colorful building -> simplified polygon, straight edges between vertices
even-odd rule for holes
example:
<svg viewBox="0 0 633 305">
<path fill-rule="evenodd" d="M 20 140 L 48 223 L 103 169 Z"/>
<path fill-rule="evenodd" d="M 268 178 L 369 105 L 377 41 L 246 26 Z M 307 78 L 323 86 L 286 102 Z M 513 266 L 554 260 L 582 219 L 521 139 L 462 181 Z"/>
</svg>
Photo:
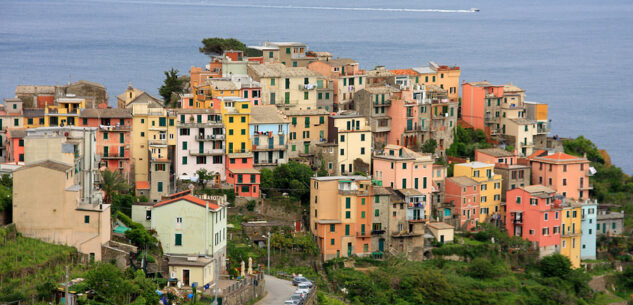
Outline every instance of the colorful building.
<svg viewBox="0 0 633 305">
<path fill-rule="evenodd" d="M 86 108 L 86 101 L 82 98 L 58 98 L 55 105 L 51 106 L 47 105 L 44 109 L 45 127 L 51 127 L 78 126 L 79 124 L 78 120 L 80 112 L 82 109 Z"/>
<path fill-rule="evenodd" d="M 453 101 L 457 101 L 459 97 L 459 88 L 461 71 L 458 66 L 454 66 L 440 65 L 434 62 L 429 62 L 428 66 L 413 67 L 412 69 L 419 74 L 416 75 L 414 84 L 423 85 L 434 85 L 439 87 L 448 91 L 448 98 Z"/>
<path fill-rule="evenodd" d="M 102 165 L 112 172 L 118 171 L 126 180 L 130 181 L 132 177 L 130 175 L 132 164 L 131 160 L 132 117 L 131 110 L 127 109 L 109 109 L 83 109 L 80 114 L 79 119 L 79 126 L 86 127 L 97 127 L 97 132 L 96 139 L 97 153 L 101 158 Z"/>
<path fill-rule="evenodd" d="M 173 160 L 175 146 L 177 142 L 176 131 L 176 114 L 174 111 L 165 109 L 161 107 L 152 107 L 153 103 L 150 102 L 146 103 L 136 103 L 132 105 L 133 124 L 134 128 L 132 132 L 132 154 L 134 166 L 134 182 L 145 181 L 150 182 L 150 202 L 156 202 L 160 201 L 161 197 L 169 194 L 170 190 L 171 160 Z"/>
<path fill-rule="evenodd" d="M 226 134 L 226 144 L 225 148 L 227 154 L 236 153 L 250 153 L 252 149 L 249 133 L 249 126 L 251 118 L 251 105 L 249 100 L 241 98 L 220 98 L 222 119 L 225 126 Z"/>
<path fill-rule="evenodd" d="M 26 129 L 22 128 L 11 128 L 7 129 L 6 138 L 6 157 L 5 161 L 8 162 L 17 164 L 25 161 L 24 148 L 24 139 L 26 136 Z"/>
<path fill-rule="evenodd" d="M 483 223 L 486 222 L 494 222 L 498 223 L 502 221 L 503 211 L 501 205 L 501 188 L 502 180 L 501 175 L 494 173 L 494 164 L 480 162 L 474 161 L 476 162 L 471 162 L 454 165 L 454 177 L 464 176 L 473 179 L 479 183 L 479 222 Z"/>
<path fill-rule="evenodd" d="M 225 168 L 225 132 L 221 114 L 213 109 L 181 109 L 176 111 L 177 119 L 177 143 L 175 151 L 176 175 L 178 179 L 185 180 L 196 179 L 196 172 L 200 169 L 205 169 L 210 173 L 215 174 L 213 183 L 218 184 L 226 179 Z"/>
<path fill-rule="evenodd" d="M 329 177 L 313 177 L 310 182 L 310 231 L 316 238 L 324 260 L 340 257 L 349 257 L 353 255 L 362 256 L 370 255 L 372 247 L 371 242 L 372 218 L 371 183 L 370 178 L 359 176 L 331 176 Z"/>
<path fill-rule="evenodd" d="M 260 188 L 261 176 L 259 170 L 254 168 L 252 153 L 234 153 L 227 155 L 226 168 L 226 182 L 233 186 L 236 196 L 252 198 L 259 198 L 261 192 Z"/>
<path fill-rule="evenodd" d="M 561 213 L 560 202 L 554 199 L 555 191 L 542 185 L 533 185 L 529 186 L 516 188 L 508 191 L 507 196 L 506 230 L 510 236 L 518 236 L 530 241 L 535 249 L 538 249 L 541 257 L 561 252 L 561 225 L 562 217 Z"/>
<path fill-rule="evenodd" d="M 329 126 L 328 131 L 328 143 L 322 143 L 317 145 L 318 163 L 325 162 L 328 170 L 334 175 L 342 175 L 355 173 L 357 171 L 369 173 L 370 171 L 372 146 L 371 139 L 371 132 L 367 123 L 367 119 L 354 112 L 341 112 L 330 116 L 328 122 Z"/>
<path fill-rule="evenodd" d="M 560 152 L 549 155 L 540 155 L 530 156 L 530 163 L 532 171 L 532 184 L 543 184 L 553 189 L 559 194 L 565 197 L 580 200 L 589 198 L 589 191 L 594 188 L 589 181 L 589 171 L 590 161 L 585 158 L 574 156 Z"/>
<path fill-rule="evenodd" d="M 448 177 L 445 181 L 445 203 L 442 207 L 443 213 L 442 217 L 443 221 L 456 227 L 468 230 L 477 226 L 480 218 L 480 183 L 466 176 L 459 176 L 455 177 Z"/>
<path fill-rule="evenodd" d="M 308 64 L 308 69 L 312 70 L 324 76 L 328 80 L 333 82 L 333 101 L 335 106 L 334 110 L 341 109 L 349 109 L 348 104 L 352 103 L 355 93 L 365 88 L 366 78 L 365 71 L 360 69 L 357 61 L 349 58 L 339 58 L 315 61 Z"/>
<path fill-rule="evenodd" d="M 560 254 L 569 258 L 573 268 L 580 268 L 581 250 L 581 240 L 582 232 L 581 228 L 582 208 L 582 204 L 574 201 L 564 200 L 561 205 L 561 237 Z"/>
<path fill-rule="evenodd" d="M 368 118 L 372 135 L 373 148 L 380 149 L 388 143 L 388 137 L 390 134 L 392 121 L 392 117 L 389 115 L 390 111 L 392 95 L 399 90 L 396 88 L 384 85 L 385 86 L 377 86 L 367 87 L 356 92 L 353 100 L 355 110 L 365 117 Z M 405 111 L 403 108 L 401 111 Z"/>
<path fill-rule="evenodd" d="M 125 92 L 117 96 L 117 108 L 125 108 L 130 109 L 136 104 L 143 104 L 148 105 L 148 108 L 159 108 L 164 107 L 163 101 L 151 95 L 146 92 L 139 89 L 133 87 L 130 83 Z"/>
<path fill-rule="evenodd" d="M 0 161 L 4 162 L 8 160 L 6 155 L 8 155 L 6 142 L 7 138 L 7 130 L 10 128 L 23 128 L 23 104 L 21 99 L 15 98 L 8 98 L 4 100 L 4 104 L 0 106 Z"/>
<path fill-rule="evenodd" d="M 320 109 L 304 110 L 288 110 L 283 112 L 290 122 L 289 127 L 289 143 L 288 156 L 290 159 L 297 158 L 309 158 L 314 157 L 316 146 L 319 143 L 327 142 L 329 113 L 326 110 Z"/>
<path fill-rule="evenodd" d="M 524 164 L 519 164 L 516 153 L 506 151 L 505 149 L 497 148 L 490 148 L 486 149 L 475 149 L 475 160 L 481 162 L 495 164 L 495 173 L 501 175 L 502 179 L 501 198 L 504 203 L 506 199 L 505 197 L 508 190 L 518 187 L 523 187 L 531 184 L 531 166 Z"/>
<path fill-rule="evenodd" d="M 289 125 L 287 120 L 280 114 L 278 108 L 272 105 L 263 105 L 265 106 L 254 107 L 251 112 L 251 120 L 249 126 L 249 133 L 251 136 L 254 162 L 254 166 L 259 167 L 273 167 L 288 162 L 288 147 Z"/>
<path fill-rule="evenodd" d="M 268 64 L 254 64 L 248 65 L 248 75 L 255 81 L 261 85 L 261 105 L 275 105 L 281 109 L 289 110 L 292 109 L 317 109 L 317 102 L 318 94 L 317 89 L 324 87 L 324 77 L 318 73 L 303 67 L 288 67 L 278 63 L 272 63 Z"/>
<path fill-rule="evenodd" d="M 596 259 L 596 239 L 597 234 L 596 229 L 598 209 L 598 205 L 597 201 L 586 200 L 582 206 L 581 228 L 581 259 Z"/>
<path fill-rule="evenodd" d="M 254 55 L 254 60 L 265 63 L 280 63 L 288 67 L 307 67 L 309 63 L 318 59 L 313 52 L 309 52 L 306 44 L 298 42 L 264 42 L 264 44 L 260 46 L 249 46 L 248 49 L 249 53 Z"/>
<path fill-rule="evenodd" d="M 410 219 L 429 220 L 431 213 L 431 200 L 433 189 L 432 179 L 433 163 L 433 157 L 429 154 L 424 154 L 413 151 L 405 147 L 394 145 L 387 145 L 382 152 L 378 152 L 372 157 L 373 163 L 373 178 L 381 182 L 383 186 L 389 187 L 395 190 L 400 190 L 404 192 L 405 200 L 408 204 L 408 211 L 411 210 L 411 214 L 417 214 Z M 406 199 L 411 199 L 410 201 L 406 201 Z"/>
</svg>

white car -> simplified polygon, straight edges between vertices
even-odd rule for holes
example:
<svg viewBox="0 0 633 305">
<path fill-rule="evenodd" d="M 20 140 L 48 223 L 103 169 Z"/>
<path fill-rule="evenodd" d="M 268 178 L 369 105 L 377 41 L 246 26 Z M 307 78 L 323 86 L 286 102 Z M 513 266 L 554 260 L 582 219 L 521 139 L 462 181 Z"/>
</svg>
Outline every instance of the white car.
<svg viewBox="0 0 633 305">
<path fill-rule="evenodd" d="M 299 301 L 295 300 L 286 300 L 284 303 L 284 305 L 298 305 L 299 303 Z"/>
</svg>

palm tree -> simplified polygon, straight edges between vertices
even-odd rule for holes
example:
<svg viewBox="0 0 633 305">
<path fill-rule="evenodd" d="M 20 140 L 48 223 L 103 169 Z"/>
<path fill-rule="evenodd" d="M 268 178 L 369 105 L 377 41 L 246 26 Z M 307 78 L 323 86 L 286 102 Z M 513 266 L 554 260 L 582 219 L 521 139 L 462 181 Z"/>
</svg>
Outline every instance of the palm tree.
<svg viewBox="0 0 633 305">
<path fill-rule="evenodd" d="M 105 197 L 104 199 L 105 203 L 111 203 L 113 195 L 116 193 L 119 193 L 129 191 L 130 187 L 129 185 L 121 175 L 118 171 L 112 171 L 105 169 L 102 173 L 102 177 L 101 188 L 105 193 Z"/>
</svg>

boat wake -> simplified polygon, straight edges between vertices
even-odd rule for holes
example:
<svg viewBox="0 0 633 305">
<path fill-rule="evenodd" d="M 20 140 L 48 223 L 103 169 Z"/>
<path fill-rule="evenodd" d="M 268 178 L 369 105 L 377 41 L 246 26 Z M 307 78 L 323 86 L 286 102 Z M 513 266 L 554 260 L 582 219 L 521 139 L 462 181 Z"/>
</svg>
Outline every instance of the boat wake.
<svg viewBox="0 0 633 305">
<path fill-rule="evenodd" d="M 247 8 L 278 9 L 303 10 L 329 10 L 352 11 L 373 11 L 396 12 L 430 13 L 475 13 L 479 11 L 479 9 L 427 9 L 405 8 L 383 8 L 361 7 L 341 7 L 319 6 L 306 6 L 284 5 L 271 5 L 249 4 L 224 3 L 210 2 L 205 1 L 197 2 L 178 2 L 156 1 L 137 1 L 133 0 L 129 1 L 121 0 L 88 0 L 87 2 L 106 2 L 113 3 L 136 4 L 150 4 L 163 5 L 186 6 L 197 6 L 220 7 Z"/>
</svg>

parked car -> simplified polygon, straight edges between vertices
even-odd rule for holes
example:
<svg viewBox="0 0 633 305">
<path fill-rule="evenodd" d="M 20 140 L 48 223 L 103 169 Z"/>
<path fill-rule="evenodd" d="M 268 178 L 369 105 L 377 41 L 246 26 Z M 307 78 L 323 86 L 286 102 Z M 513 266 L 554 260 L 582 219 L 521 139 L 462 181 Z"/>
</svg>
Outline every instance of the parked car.
<svg viewBox="0 0 633 305">
<path fill-rule="evenodd" d="M 298 300 L 286 300 L 284 303 L 284 305 L 298 305 L 300 304 Z"/>
<path fill-rule="evenodd" d="M 310 291 L 312 284 L 313 283 L 310 283 L 302 282 L 297 285 L 298 290 L 304 290 L 308 292 Z"/>
<path fill-rule="evenodd" d="M 300 284 L 304 284 L 308 286 L 310 288 L 314 287 L 313 286 L 313 283 L 309 280 L 306 279 L 305 281 L 301 282 L 300 283 Z"/>
<path fill-rule="evenodd" d="M 291 295 L 290 300 L 297 302 L 297 304 L 298 304 L 302 303 L 306 294 L 297 293 L 293 293 L 295 294 Z"/>
<path fill-rule="evenodd" d="M 298 275 L 293 278 L 292 283 L 295 287 L 296 286 L 300 283 L 306 281 L 308 281 L 309 280 L 301 275 Z"/>
</svg>

